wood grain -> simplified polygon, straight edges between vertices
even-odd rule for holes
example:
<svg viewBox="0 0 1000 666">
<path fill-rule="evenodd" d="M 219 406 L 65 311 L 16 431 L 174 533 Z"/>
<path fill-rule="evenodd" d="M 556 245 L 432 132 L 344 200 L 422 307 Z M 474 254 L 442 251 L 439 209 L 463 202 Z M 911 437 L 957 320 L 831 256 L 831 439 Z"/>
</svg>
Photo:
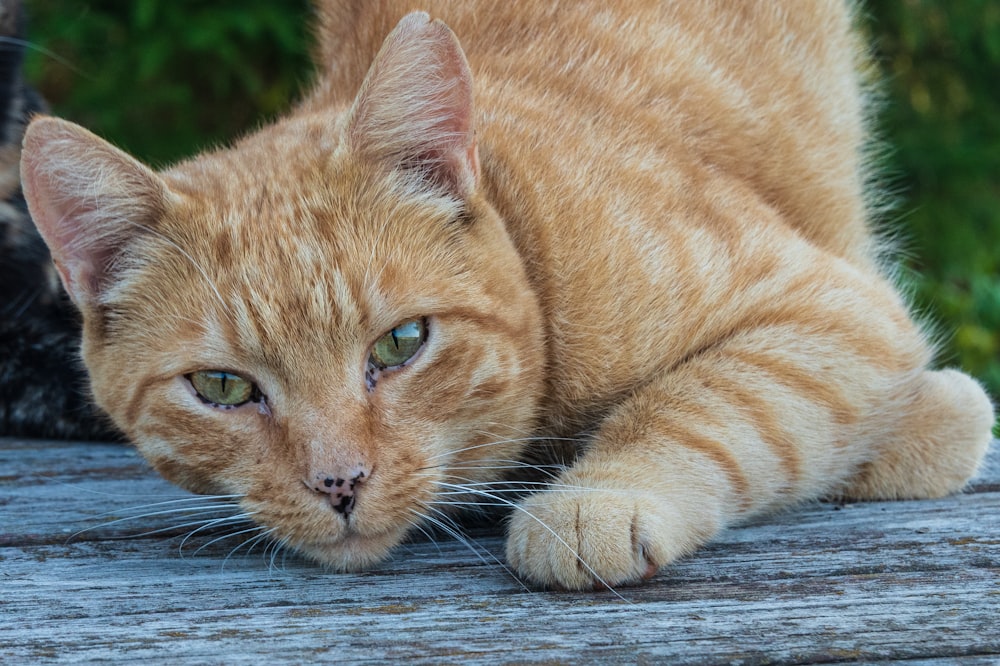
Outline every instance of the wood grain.
<svg viewBox="0 0 1000 666">
<path fill-rule="evenodd" d="M 881 660 L 925 664 L 1000 662 L 1000 450 L 996 441 L 985 469 L 966 494 L 940 500 L 842 505 L 817 503 L 724 533 L 712 546 L 666 570 L 645 586 L 586 594 L 527 590 L 499 564 L 503 542 L 497 531 L 479 527 L 470 530 L 481 553 L 447 538 L 409 543 L 381 568 L 361 574 L 334 574 L 290 556 L 273 560 L 262 548 L 233 550 L 235 539 L 210 542 L 220 534 L 196 535 L 179 547 L 190 528 L 175 528 L 181 517 L 150 516 L 113 524 L 111 520 L 136 513 L 130 507 L 187 496 L 155 476 L 133 450 L 123 446 L 0 439 L 0 663 L 25 663 L 295 663 L 336 660 L 441 664 L 673 663 L 800 664 Z"/>
</svg>

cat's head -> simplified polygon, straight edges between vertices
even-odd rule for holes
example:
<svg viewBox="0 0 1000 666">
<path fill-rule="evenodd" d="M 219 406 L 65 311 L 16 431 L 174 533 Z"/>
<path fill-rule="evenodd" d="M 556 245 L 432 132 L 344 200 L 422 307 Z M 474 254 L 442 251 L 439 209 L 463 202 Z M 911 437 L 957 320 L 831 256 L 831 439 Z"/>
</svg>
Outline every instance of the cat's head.
<svg viewBox="0 0 1000 666">
<path fill-rule="evenodd" d="M 446 509 L 456 484 L 495 479 L 503 462 L 518 457 L 524 433 L 531 429 L 542 385 L 541 323 L 538 304 L 501 220 L 480 194 L 469 69 L 456 39 L 444 25 L 413 13 L 387 38 L 351 108 L 301 111 L 225 150 L 207 154 L 158 174 L 76 125 L 48 117 L 34 120 L 23 143 L 22 178 L 33 217 L 49 245 L 65 287 L 84 316 L 83 352 L 97 400 L 155 467 L 170 479 L 193 491 L 239 495 L 244 509 L 277 539 L 338 568 L 357 568 L 382 558 L 422 516 Z"/>
</svg>

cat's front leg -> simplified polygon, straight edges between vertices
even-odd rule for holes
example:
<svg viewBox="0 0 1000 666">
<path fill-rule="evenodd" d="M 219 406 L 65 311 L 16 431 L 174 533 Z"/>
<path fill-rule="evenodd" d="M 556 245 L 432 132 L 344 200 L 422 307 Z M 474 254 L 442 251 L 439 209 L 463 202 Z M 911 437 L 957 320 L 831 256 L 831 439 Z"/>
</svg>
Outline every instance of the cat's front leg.
<svg viewBox="0 0 1000 666">
<path fill-rule="evenodd" d="M 616 586 L 651 577 L 660 567 L 690 553 L 711 539 L 726 523 L 724 505 L 728 492 L 717 480 L 717 471 L 696 455 L 688 454 L 681 446 L 672 457 L 673 483 L 663 479 L 661 488 L 637 485 L 636 480 L 654 468 L 640 457 L 595 455 L 563 477 L 549 489 L 535 494 L 522 503 L 511 518 L 507 548 L 508 560 L 518 573 L 532 581 L 551 588 L 584 589 Z"/>
<path fill-rule="evenodd" d="M 509 520 L 507 560 L 523 577 L 547 587 L 579 589 L 626 584 L 653 575 L 657 570 L 710 541 L 725 526 L 754 511 L 775 503 L 801 481 L 801 430 L 814 425 L 818 437 L 830 440 L 840 407 L 817 404 L 830 390 L 818 390 L 815 399 L 801 397 L 802 381 L 791 388 L 739 354 L 773 343 L 763 331 L 704 352 L 649 380 L 609 411 L 582 455 L 560 478 L 519 505 Z M 803 356 L 801 365 L 788 369 L 798 378 L 813 376 L 812 357 Z M 790 428 L 778 423 L 788 412 Z"/>
<path fill-rule="evenodd" d="M 527 498 L 511 518 L 507 551 L 510 562 L 520 574 L 543 586 L 579 589 L 636 582 L 709 541 L 721 529 L 747 515 L 802 495 L 805 488 L 820 494 L 859 463 L 856 447 L 831 445 L 842 433 L 844 419 L 859 408 L 852 394 L 829 386 L 830 380 L 812 379 L 824 361 L 814 355 L 796 354 L 792 343 L 764 339 L 768 333 L 762 332 L 705 352 L 647 383 L 618 405 L 605 419 L 583 456 L 548 488 Z"/>
<path fill-rule="evenodd" d="M 864 327 L 842 316 L 845 335 L 832 328 L 803 336 L 799 326 L 779 323 L 738 334 L 650 380 L 609 413 L 581 458 L 547 489 L 528 497 L 511 516 L 507 553 L 512 566 L 527 579 L 546 586 L 579 589 L 636 582 L 707 542 L 721 529 L 744 518 L 795 502 L 849 491 L 859 472 L 882 470 L 882 459 L 893 461 L 888 496 L 933 496 L 958 490 L 975 469 L 989 441 L 992 409 L 981 388 L 965 376 L 951 384 L 963 390 L 941 391 L 939 373 L 923 369 L 928 353 L 917 330 L 900 317 Z M 912 422 L 920 422 L 920 433 L 913 432 Z"/>
<path fill-rule="evenodd" d="M 699 436 L 683 441 L 684 433 L 664 423 L 673 417 L 655 400 L 654 391 L 649 389 L 635 396 L 604 424 L 587 454 L 546 489 L 529 496 L 510 517 L 507 550 L 508 561 L 523 577 L 549 588 L 583 589 L 625 584 L 652 576 L 658 569 L 706 543 L 746 506 L 747 483 L 744 472 L 733 460 L 722 444 L 712 443 Z M 685 420 L 692 416 L 679 413 L 675 417 Z"/>
</svg>

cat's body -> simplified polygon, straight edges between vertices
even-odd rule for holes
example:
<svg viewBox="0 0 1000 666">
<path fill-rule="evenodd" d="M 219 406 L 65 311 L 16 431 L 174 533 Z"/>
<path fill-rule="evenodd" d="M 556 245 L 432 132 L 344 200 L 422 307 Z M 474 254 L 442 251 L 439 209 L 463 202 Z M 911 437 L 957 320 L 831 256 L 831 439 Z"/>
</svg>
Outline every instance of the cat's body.
<svg viewBox="0 0 1000 666">
<path fill-rule="evenodd" d="M 927 371 L 932 350 L 880 268 L 865 199 L 863 94 L 857 73 L 865 61 L 841 2 L 775 3 L 423 3 L 459 35 L 469 62 L 446 26 L 414 13 L 382 44 L 409 4 L 330 2 L 321 5 L 318 87 L 291 115 L 225 151 L 207 154 L 157 175 L 74 125 L 38 120 L 28 133 L 22 170 L 30 206 L 85 321 L 84 352 L 98 401 L 164 475 L 194 490 L 240 495 L 241 506 L 276 539 L 334 567 L 357 568 L 381 559 L 422 516 L 466 502 L 502 503 L 505 471 L 549 451 L 572 466 L 513 512 L 507 553 L 518 572 L 542 584 L 577 587 L 632 581 L 692 550 L 729 523 L 804 499 L 845 493 L 859 498 L 932 496 L 959 490 L 978 465 L 990 438 L 993 409 L 979 385 L 960 373 Z"/>
<path fill-rule="evenodd" d="M 24 130 L 31 115 L 45 110 L 45 104 L 23 80 L 21 70 L 24 48 L 23 35 L 24 15 L 19 1 L 0 0 L 0 436 L 49 437 L 84 439 L 113 437 L 113 431 L 92 406 L 86 392 L 86 378 L 77 353 L 80 333 L 79 316 L 65 295 L 53 270 L 48 250 L 31 221 L 21 191 L 19 177 L 20 146 Z"/>
</svg>

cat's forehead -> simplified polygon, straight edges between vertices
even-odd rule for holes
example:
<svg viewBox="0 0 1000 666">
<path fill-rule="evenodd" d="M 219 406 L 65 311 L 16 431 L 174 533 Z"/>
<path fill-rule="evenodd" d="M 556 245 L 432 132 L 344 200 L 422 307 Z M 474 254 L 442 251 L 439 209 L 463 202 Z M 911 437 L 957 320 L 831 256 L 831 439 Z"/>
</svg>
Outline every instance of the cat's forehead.
<svg viewBox="0 0 1000 666">
<path fill-rule="evenodd" d="M 291 156 L 273 153 L 255 162 L 247 151 L 213 155 L 165 175 L 179 202 L 171 214 L 169 235 L 187 257 L 173 259 L 186 266 L 189 286 L 200 289 L 199 316 L 214 322 L 207 331 L 229 330 L 228 338 L 244 348 L 269 355 L 292 339 L 301 342 L 300 349 L 328 348 L 333 340 L 364 340 L 405 316 L 420 315 L 439 291 L 440 277 L 458 272 L 448 219 L 455 215 L 455 203 L 424 193 L 390 174 L 375 174 L 364 166 L 312 147 L 299 153 L 294 163 L 284 164 Z"/>
<path fill-rule="evenodd" d="M 230 150 L 213 152 L 181 165 L 164 174 L 170 188 L 184 197 L 183 223 L 195 227 L 194 231 L 215 237 L 219 251 L 237 250 L 245 256 L 267 259 L 280 256 L 308 260 L 320 256 L 323 262 L 354 263 L 367 250 L 393 249 L 405 259 L 407 246 L 418 244 L 420 239 L 447 233 L 444 223 L 456 214 L 457 204 L 401 177 L 346 153 L 335 130 L 317 122 L 289 122 L 245 139 Z"/>
</svg>

